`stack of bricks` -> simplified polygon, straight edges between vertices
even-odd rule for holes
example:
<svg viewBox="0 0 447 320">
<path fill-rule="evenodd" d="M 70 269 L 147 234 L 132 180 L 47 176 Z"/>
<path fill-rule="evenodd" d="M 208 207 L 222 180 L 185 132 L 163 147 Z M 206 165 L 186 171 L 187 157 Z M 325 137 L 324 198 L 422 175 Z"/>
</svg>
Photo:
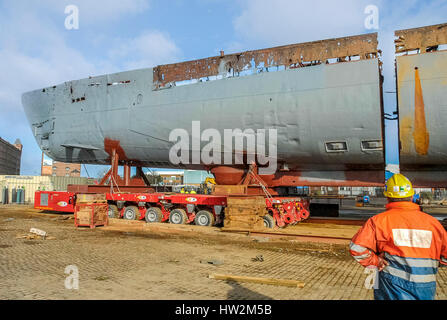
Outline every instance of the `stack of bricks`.
<svg viewBox="0 0 447 320">
<path fill-rule="evenodd" d="M 264 227 L 263 217 L 266 213 L 266 209 L 265 198 L 261 196 L 229 196 L 227 199 L 227 205 L 225 213 L 224 227 L 235 229 L 259 229 Z"/>
</svg>

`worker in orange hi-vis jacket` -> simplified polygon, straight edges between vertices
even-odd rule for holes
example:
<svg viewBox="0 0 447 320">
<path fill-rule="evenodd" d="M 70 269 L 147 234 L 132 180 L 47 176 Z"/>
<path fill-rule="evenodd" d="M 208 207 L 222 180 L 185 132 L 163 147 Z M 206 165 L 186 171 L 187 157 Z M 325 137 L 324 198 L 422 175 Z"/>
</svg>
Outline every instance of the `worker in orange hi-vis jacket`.
<svg viewBox="0 0 447 320">
<path fill-rule="evenodd" d="M 411 182 L 401 174 L 394 174 L 386 183 L 384 195 L 388 198 L 387 210 L 369 219 L 351 240 L 350 252 L 354 259 L 364 267 L 377 268 L 379 272 L 377 277 L 378 281 L 374 286 L 374 299 L 379 300 L 433 300 L 436 292 L 436 276 L 439 266 L 447 266 L 447 232 L 437 219 L 421 211 L 419 206 L 411 201 L 414 192 Z"/>
</svg>

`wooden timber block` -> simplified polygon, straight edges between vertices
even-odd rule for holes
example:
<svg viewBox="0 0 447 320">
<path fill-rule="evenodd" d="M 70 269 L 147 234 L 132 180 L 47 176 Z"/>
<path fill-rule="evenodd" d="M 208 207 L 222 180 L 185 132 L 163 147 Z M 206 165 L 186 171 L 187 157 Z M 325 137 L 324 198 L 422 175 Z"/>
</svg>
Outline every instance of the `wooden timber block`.
<svg viewBox="0 0 447 320">
<path fill-rule="evenodd" d="M 240 228 L 246 228 L 250 229 L 257 228 L 261 228 L 264 226 L 263 217 L 266 213 L 266 209 L 265 198 L 261 196 L 229 196 L 227 199 L 227 206 L 225 212 L 225 218 L 224 223 L 225 227 Z"/>
<path fill-rule="evenodd" d="M 265 284 L 291 287 L 302 288 L 306 285 L 303 281 L 283 279 L 269 278 L 253 277 L 246 276 L 242 276 L 223 274 L 209 274 L 209 278 L 218 280 L 222 280 L 238 282 L 245 282 Z"/>
<path fill-rule="evenodd" d="M 230 228 L 247 228 L 249 229 L 260 228 L 264 227 L 264 223 L 263 219 L 257 216 L 255 217 L 244 218 L 236 217 L 231 217 L 227 218 L 227 216 L 224 220 L 224 226 Z"/>
<path fill-rule="evenodd" d="M 248 215 L 250 216 L 245 215 L 243 216 L 230 216 L 226 217 L 226 220 L 231 221 L 251 222 L 255 222 L 262 219 L 259 216 L 255 215 Z"/>
<path fill-rule="evenodd" d="M 251 215 L 264 216 L 266 213 L 266 208 L 264 207 L 257 207 L 252 208 L 246 207 L 228 207 L 227 206 L 226 211 L 229 215 Z"/>
<path fill-rule="evenodd" d="M 231 204 L 242 205 L 261 205 L 265 206 L 265 198 L 261 196 L 229 196 L 227 199 L 227 205 L 233 205 Z"/>
<path fill-rule="evenodd" d="M 222 195 L 241 194 L 246 194 L 247 192 L 247 186 L 241 185 L 215 185 L 213 189 L 213 195 Z"/>
<path fill-rule="evenodd" d="M 89 226 L 93 228 L 97 226 L 106 225 L 108 224 L 108 207 L 107 203 L 83 203 L 79 204 L 76 204 L 75 209 L 74 215 L 75 219 L 75 227 L 82 226 Z"/>
<path fill-rule="evenodd" d="M 77 194 L 76 197 L 76 203 L 107 203 L 106 195 L 104 194 Z"/>
</svg>

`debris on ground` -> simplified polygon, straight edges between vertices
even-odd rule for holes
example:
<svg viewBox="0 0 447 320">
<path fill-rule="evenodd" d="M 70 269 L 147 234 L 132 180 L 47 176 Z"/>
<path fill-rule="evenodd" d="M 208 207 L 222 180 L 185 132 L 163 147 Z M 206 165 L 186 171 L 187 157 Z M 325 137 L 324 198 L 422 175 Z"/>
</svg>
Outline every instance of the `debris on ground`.
<svg viewBox="0 0 447 320">
<path fill-rule="evenodd" d="M 306 285 L 304 282 L 296 280 L 281 279 L 269 278 L 252 277 L 244 276 L 230 275 L 222 274 L 210 274 L 208 278 L 219 280 L 223 280 L 237 282 L 245 282 L 265 284 L 291 287 L 302 288 Z"/>
<path fill-rule="evenodd" d="M 94 280 L 100 281 L 104 281 L 110 279 L 109 277 L 105 276 L 97 276 L 99 277 L 95 277 Z"/>
<path fill-rule="evenodd" d="M 38 240 L 42 239 L 43 240 L 53 240 L 57 238 L 49 236 L 48 236 L 47 232 L 36 228 L 31 228 L 28 234 L 20 234 L 16 236 L 16 239 Z"/>
<path fill-rule="evenodd" d="M 210 259 L 212 260 L 201 260 L 200 263 L 205 264 L 220 265 L 224 264 L 223 263 L 223 261 L 214 259 Z"/>
<path fill-rule="evenodd" d="M 176 259 L 175 259 L 171 259 L 166 262 L 173 263 L 177 263 L 175 264 L 180 263 L 180 260 Z"/>
<path fill-rule="evenodd" d="M 266 237 L 258 236 L 253 236 L 253 241 L 258 242 L 266 242 L 270 241 L 270 238 Z"/>
<path fill-rule="evenodd" d="M 9 222 L 14 220 L 14 218 L 9 218 L 2 220 L 5 222 Z"/>
<path fill-rule="evenodd" d="M 47 232 L 43 230 L 35 228 L 31 228 L 29 232 L 40 236 L 43 237 L 44 240 L 47 235 Z"/>
<path fill-rule="evenodd" d="M 50 236 L 46 236 L 45 238 L 41 236 L 34 234 L 20 234 L 16 236 L 16 239 L 20 239 L 35 240 L 54 240 L 57 238 Z"/>
<path fill-rule="evenodd" d="M 51 219 L 52 221 L 65 220 L 74 219 L 74 216 L 59 216 L 61 217 L 56 217 Z"/>
<path fill-rule="evenodd" d="M 264 260 L 263 255 L 257 255 L 256 257 L 251 259 L 253 262 L 263 262 Z"/>
</svg>

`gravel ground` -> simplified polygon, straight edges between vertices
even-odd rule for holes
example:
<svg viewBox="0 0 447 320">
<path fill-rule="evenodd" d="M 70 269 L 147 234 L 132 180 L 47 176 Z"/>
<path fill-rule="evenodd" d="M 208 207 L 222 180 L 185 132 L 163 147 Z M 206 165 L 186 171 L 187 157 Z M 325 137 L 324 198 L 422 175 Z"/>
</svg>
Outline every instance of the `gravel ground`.
<svg viewBox="0 0 447 320">
<path fill-rule="evenodd" d="M 146 226 L 142 221 L 127 225 L 119 221 L 108 227 L 100 227 L 96 229 L 82 228 L 76 229 L 70 215 L 45 214 L 27 207 L 0 206 L 0 299 L 242 299 L 372 299 L 372 291 L 365 288 L 364 283 L 367 276 L 363 268 L 350 257 L 346 249 L 346 245 L 277 240 L 234 234 L 225 234 L 214 228 L 203 228 L 191 226 Z M 214 273 L 299 280 L 305 282 L 305 287 L 300 289 L 260 284 L 227 282 L 208 278 Z M 79 273 L 79 289 L 65 289 L 65 282 L 68 275 L 64 273 L 67 266 L 76 266 Z M 437 299 L 447 299 L 447 278 L 445 269 L 441 269 L 438 278 Z M 48 231 L 49 238 L 44 240 L 22 238 L 33 227 Z M 204 260 L 218 260 L 219 265 L 203 263 Z M 252 261 L 255 257 L 261 255 L 263 261 Z"/>
</svg>

